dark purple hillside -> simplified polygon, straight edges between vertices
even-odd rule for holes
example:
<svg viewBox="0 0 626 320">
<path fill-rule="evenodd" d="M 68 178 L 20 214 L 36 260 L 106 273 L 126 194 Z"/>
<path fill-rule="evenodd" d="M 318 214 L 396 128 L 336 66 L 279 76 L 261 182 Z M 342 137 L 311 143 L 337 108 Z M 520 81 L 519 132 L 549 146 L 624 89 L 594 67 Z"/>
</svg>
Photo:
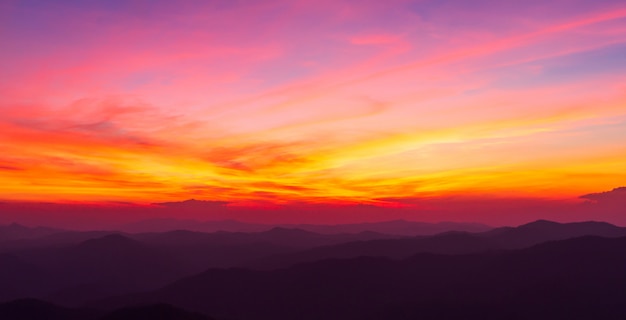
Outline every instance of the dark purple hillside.
<svg viewBox="0 0 626 320">
<path fill-rule="evenodd" d="M 623 319 L 626 312 L 626 238 L 602 238 L 589 236 L 538 245 L 529 249 L 480 254 L 454 255 L 419 254 L 402 261 L 364 257 L 341 260 L 327 260 L 270 271 L 254 271 L 239 269 L 214 269 L 176 282 L 154 292 L 111 299 L 95 305 L 108 307 L 141 302 L 167 302 L 187 309 L 210 313 L 219 318 L 247 319 L 506 319 Z"/>
</svg>

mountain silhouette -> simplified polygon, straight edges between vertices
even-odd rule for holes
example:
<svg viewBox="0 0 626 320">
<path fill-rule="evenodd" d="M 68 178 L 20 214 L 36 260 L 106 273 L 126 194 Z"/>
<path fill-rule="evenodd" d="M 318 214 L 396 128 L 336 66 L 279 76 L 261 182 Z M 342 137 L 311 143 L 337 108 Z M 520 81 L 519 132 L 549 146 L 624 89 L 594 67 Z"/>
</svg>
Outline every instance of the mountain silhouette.
<svg viewBox="0 0 626 320">
<path fill-rule="evenodd" d="M 445 222 L 431 223 L 400 220 L 332 225 L 302 224 L 289 224 L 275 225 L 240 222 L 235 220 L 204 221 L 164 218 L 162 219 L 151 219 L 139 221 L 120 226 L 121 231 L 136 233 L 161 232 L 184 230 L 209 233 L 221 231 L 232 232 L 261 232 L 270 230 L 276 227 L 280 227 L 288 229 L 298 229 L 321 234 L 338 234 L 359 233 L 369 231 L 384 234 L 408 236 L 425 235 L 432 235 L 444 232 L 452 231 L 482 232 L 492 229 L 492 227 L 477 223 Z"/>
<path fill-rule="evenodd" d="M 8 260 L 13 267 L 11 273 L 0 277 L 0 296 L 5 300 L 26 297 L 35 297 L 51 299 L 56 302 L 81 301 L 123 292 L 153 288 L 184 275 L 175 262 L 165 254 L 140 242 L 121 235 L 107 235 L 101 238 L 91 239 L 71 246 L 37 248 L 0 255 L 0 259 Z"/>
<path fill-rule="evenodd" d="M 465 233 L 448 233 L 429 237 L 416 237 L 405 239 L 383 239 L 364 241 L 358 241 L 314 248 L 306 250 L 263 258 L 249 263 L 247 267 L 258 269 L 273 269 L 308 262 L 329 259 L 339 259 L 354 258 L 362 256 L 377 257 L 384 257 L 398 259 L 406 258 L 412 255 L 419 253 L 464 254 L 480 252 L 498 249 L 501 248 L 488 239 Z"/>
<path fill-rule="evenodd" d="M 512 228 L 509 227 L 494 229 L 483 234 L 493 239 L 507 248 L 521 248 L 548 241 L 564 239 L 588 235 L 592 235 L 606 237 L 615 237 L 626 236 L 626 228 L 620 227 L 604 222 L 589 221 L 583 222 L 560 223 L 544 220 L 540 220 Z"/>
<path fill-rule="evenodd" d="M 0 226 L 0 242 L 7 241 L 36 238 L 61 232 L 64 230 L 44 227 L 28 227 L 15 223 L 11 223 L 13 224 Z"/>
<path fill-rule="evenodd" d="M 392 221 L 373 222 L 330 225 L 317 225 L 305 224 L 291 226 L 293 227 L 305 230 L 324 234 L 343 233 L 358 233 L 368 231 L 385 234 L 409 236 L 419 236 L 432 235 L 452 231 L 477 232 L 482 232 L 487 231 L 493 228 L 484 224 L 476 223 L 452 222 L 440 222 L 434 223 L 420 222 L 401 220 L 390 220 Z"/>
<path fill-rule="evenodd" d="M 432 236 L 405 237 L 366 232 L 351 234 L 321 234 L 299 229 L 280 227 L 255 233 L 227 232 L 204 233 L 179 230 L 162 233 L 127 234 L 108 231 L 80 232 L 64 232 L 30 240 L 30 246 L 0 253 L 0 302 L 21 298 L 37 298 L 66 306 L 77 306 L 89 301 L 99 301 L 111 296 L 122 296 L 134 292 L 157 292 L 168 284 L 193 275 L 211 275 L 211 292 L 207 292 L 208 281 L 197 281 L 196 294 L 232 305 L 232 309 L 219 308 L 187 295 L 190 305 L 177 300 L 145 300 L 142 294 L 113 306 L 120 307 L 140 302 L 150 303 L 165 302 L 215 316 L 219 319 L 244 319 L 250 316 L 246 310 L 255 310 L 269 317 L 304 317 L 286 310 L 284 314 L 274 314 L 275 305 L 266 301 L 266 296 L 289 301 L 293 297 L 283 297 L 282 289 L 296 296 L 316 292 L 318 286 L 312 277 L 307 289 L 300 281 L 320 272 L 321 267 L 333 275 L 320 281 L 341 283 L 345 278 L 355 277 L 354 282 L 345 284 L 364 291 L 379 290 L 392 298 L 396 295 L 377 287 L 386 283 L 392 287 L 404 281 L 395 276 L 405 274 L 405 282 L 431 293 L 444 294 L 442 288 L 458 286 L 454 281 L 466 281 L 454 273 L 464 274 L 469 278 L 489 276 L 489 274 L 470 274 L 461 272 L 464 268 L 485 269 L 494 268 L 488 263 L 514 253 L 520 257 L 525 250 L 539 250 L 534 245 L 549 246 L 548 242 L 586 235 L 609 237 L 626 236 L 625 229 L 601 222 L 561 223 L 540 220 L 514 228 L 506 227 L 479 233 L 448 232 Z M 594 250 L 602 250 L 603 242 L 595 243 L 585 237 L 579 248 L 571 246 L 555 250 L 575 258 L 579 251 L 593 261 Z M 326 294 L 341 301 L 345 295 L 353 295 L 357 300 L 361 293 L 333 285 L 325 289 L 336 291 Z M 403 269 L 413 258 L 421 257 L 411 268 L 433 273 L 432 281 Z M 239 311 L 234 296 L 241 296 L 241 302 L 258 295 L 258 302 Z M 368 305 L 379 301 L 391 303 L 396 300 L 380 300 L 377 293 L 371 297 L 363 297 Z M 357 303 L 332 307 L 342 311 L 346 317 L 353 314 L 345 306 L 357 307 Z M 515 263 L 526 267 L 534 258 L 525 257 Z M 540 273 L 543 266 L 527 275 L 520 271 L 518 276 L 524 278 Z M 396 313 L 409 305 L 402 303 L 392 313 L 394 318 L 402 318 Z M 320 296 L 314 296 L 320 303 L 334 305 Z M 440 312 L 433 306 L 447 301 L 432 301 L 432 312 Z M 50 238 L 63 240 L 52 245 L 45 241 Z M 505 295 L 505 290 L 494 287 L 490 289 Z M 482 287 L 482 283 L 471 283 L 471 288 Z M 437 275 L 445 270 L 451 271 L 445 277 Z M 295 304 L 307 308 L 303 299 Z M 570 270 L 570 266 L 561 265 L 561 270 Z M 414 314 L 411 308 L 400 313 Z M 309 311 L 322 318 L 327 315 Z M 403 302 L 410 297 L 397 296 Z M 408 290 L 402 284 L 398 291 Z M 413 284 L 413 278 L 422 280 Z M 587 252 L 586 247 L 596 248 Z"/>
<path fill-rule="evenodd" d="M 5 241 L 0 243 L 0 252 L 8 252 L 36 248 L 52 248 L 79 244 L 87 240 L 102 237 L 113 234 L 118 234 L 121 232 L 113 231 L 74 231 L 60 230 L 60 231 L 40 236 L 36 236 Z"/>
<path fill-rule="evenodd" d="M 547 241 L 560 240 L 588 235 L 607 237 L 613 237 L 626 236 L 626 229 L 602 222 L 559 223 L 541 220 L 515 227 L 498 228 L 482 233 L 449 232 L 429 237 L 417 237 L 397 239 L 382 239 L 366 241 L 351 242 L 314 248 L 307 250 L 268 257 L 252 262 L 246 266 L 257 269 L 270 269 L 290 266 L 295 264 L 333 258 L 352 258 L 360 256 L 385 257 L 398 259 L 405 258 L 418 253 L 463 254 L 510 249 L 524 248 Z"/>
<path fill-rule="evenodd" d="M 26 261 L 22 258 L 13 254 L 0 254 L 0 301 L 5 301 L 21 297 L 33 296 L 33 288 L 50 286 L 48 279 L 50 278 L 45 268 L 41 268 Z"/>
<path fill-rule="evenodd" d="M 79 244 L 75 249 L 78 250 L 90 251 L 90 250 L 118 252 L 125 250 L 135 250 L 144 248 L 143 244 L 128 237 L 120 234 L 112 234 L 106 235 L 102 237 L 91 239 L 86 240 Z"/>
<path fill-rule="evenodd" d="M 29 246 L 14 248 L 0 255 L 0 261 L 4 272 L 0 273 L 0 301 L 31 297 L 40 298 L 66 305 L 74 305 L 90 300 L 127 292 L 151 290 L 182 277 L 201 272 L 209 268 L 241 266 L 251 261 L 274 255 L 288 253 L 323 245 L 388 237 L 380 234 L 370 233 L 339 235 L 322 235 L 306 231 L 282 228 L 276 228 L 268 231 L 253 233 L 237 233 L 227 232 L 205 233 L 185 231 L 175 231 L 163 233 L 124 234 L 107 231 L 81 232 L 64 232 L 29 241 Z M 47 242 L 51 238 L 61 240 L 53 244 Z"/>
<path fill-rule="evenodd" d="M 626 275 L 626 238 L 587 237 L 550 242 L 519 250 L 461 255 L 419 254 L 401 261 L 385 258 L 363 257 L 348 259 L 331 259 L 269 271 L 257 271 L 241 269 L 212 269 L 198 275 L 180 280 L 153 292 L 114 298 L 94 304 L 109 307 L 140 302 L 166 302 L 183 308 L 212 314 L 218 318 L 248 319 L 545 319 L 622 319 L 626 314 Z"/>
<path fill-rule="evenodd" d="M 247 233 L 239 232 L 224 232 L 224 231 L 209 233 L 196 232 L 181 230 L 159 233 L 145 233 L 133 235 L 132 238 L 148 243 L 162 245 L 189 244 L 201 244 L 213 246 L 227 246 L 254 244 L 264 243 L 289 248 L 307 248 L 324 245 L 340 243 L 359 240 L 366 240 L 388 238 L 393 238 L 394 236 L 369 232 L 354 234 L 321 234 L 303 230 L 280 227 L 275 227 L 267 231 Z"/>
</svg>

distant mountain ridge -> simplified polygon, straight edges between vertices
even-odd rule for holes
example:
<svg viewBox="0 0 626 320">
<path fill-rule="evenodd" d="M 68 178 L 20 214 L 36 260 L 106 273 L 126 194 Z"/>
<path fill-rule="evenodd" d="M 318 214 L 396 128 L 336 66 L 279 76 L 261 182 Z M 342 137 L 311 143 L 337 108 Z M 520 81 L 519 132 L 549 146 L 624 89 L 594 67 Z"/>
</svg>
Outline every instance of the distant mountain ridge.
<svg viewBox="0 0 626 320">
<path fill-rule="evenodd" d="M 205 233 L 186 231 L 175 231 L 160 233 L 126 234 L 115 232 L 64 232 L 41 238 L 42 243 L 38 246 L 33 243 L 28 247 L 9 248 L 5 254 L 0 254 L 0 265 L 5 273 L 0 273 L 0 301 L 17 298 L 34 297 L 43 298 L 59 303 L 74 304 L 81 301 L 129 291 L 152 289 L 179 278 L 211 268 L 239 266 L 262 257 L 296 251 L 319 246 L 354 241 L 387 238 L 392 236 L 374 233 L 323 235 L 302 230 L 277 227 L 268 231 L 252 233 L 225 232 Z M 49 239 L 64 240 L 50 247 Z"/>
<path fill-rule="evenodd" d="M 590 221 L 580 222 L 560 223 L 544 220 L 538 220 L 516 227 L 506 227 L 494 229 L 483 233 L 484 236 L 491 237 L 502 243 L 506 243 L 509 248 L 520 248 L 548 241 L 556 240 L 560 240 L 588 235 L 592 235 L 606 237 L 617 237 L 626 236 L 626 228 L 617 226 L 604 222 Z"/>
<path fill-rule="evenodd" d="M 410 236 L 421 235 L 431 235 L 448 231 L 480 232 L 489 230 L 494 228 L 478 223 L 446 222 L 431 223 L 400 220 L 360 223 L 331 225 L 315 224 L 265 224 L 247 223 L 234 220 L 204 221 L 173 219 L 150 219 L 119 226 L 119 230 L 132 233 L 145 232 L 162 232 L 178 230 L 185 230 L 201 232 L 215 232 L 219 231 L 236 232 L 260 232 L 269 230 L 276 227 L 291 229 L 297 229 L 324 234 L 349 233 L 359 233 L 368 231 L 386 234 Z"/>
<path fill-rule="evenodd" d="M 44 227 L 27 227 L 17 223 L 13 223 L 8 225 L 0 225 L 0 242 L 5 241 L 17 240 L 26 239 L 31 239 L 45 236 L 50 235 L 57 233 L 63 232 L 65 230 L 60 229 Z"/>
<path fill-rule="evenodd" d="M 626 236 L 626 228 L 618 227 L 608 223 L 590 221 L 586 222 L 560 223 L 543 220 L 533 222 L 516 227 L 503 227 L 480 233 L 452 232 L 442 233 L 434 236 L 393 239 L 376 239 L 367 241 L 351 242 L 335 245 L 319 247 L 293 253 L 264 258 L 247 265 L 252 268 L 269 269 L 289 266 L 300 263 L 335 258 L 352 258 L 360 256 L 386 257 L 399 259 L 406 258 L 417 253 L 460 254 L 468 254 L 481 252 L 523 248 L 548 241 L 561 240 L 588 235 L 606 237 L 617 237 Z"/>
</svg>

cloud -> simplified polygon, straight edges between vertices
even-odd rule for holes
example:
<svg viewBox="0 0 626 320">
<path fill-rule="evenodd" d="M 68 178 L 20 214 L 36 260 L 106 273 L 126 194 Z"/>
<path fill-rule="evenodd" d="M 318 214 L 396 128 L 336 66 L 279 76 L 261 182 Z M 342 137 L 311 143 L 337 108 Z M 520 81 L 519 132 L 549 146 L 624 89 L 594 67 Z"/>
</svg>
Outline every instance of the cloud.
<svg viewBox="0 0 626 320">
<path fill-rule="evenodd" d="M 380 45 L 393 43 L 398 41 L 402 38 L 398 35 L 382 34 L 369 34 L 367 35 L 357 36 L 350 39 L 350 43 L 358 45 Z"/>
<path fill-rule="evenodd" d="M 192 199 L 187 200 L 175 202 L 170 202 L 154 203 L 155 205 L 173 208 L 194 209 L 209 209 L 222 208 L 229 204 L 229 202 L 221 201 L 198 200 Z"/>
<path fill-rule="evenodd" d="M 566 133 L 593 123 L 607 123 L 624 115 L 623 45 L 606 46 L 624 43 L 626 12 L 622 3 L 578 1 L 570 5 L 535 1 L 506 4 L 488 0 L 470 4 L 460 1 L 322 1 L 234 1 L 216 6 L 215 2 L 198 2 L 180 6 L 164 0 L 150 5 L 112 6 L 91 2 L 74 7 L 63 4 L 31 6 L 17 2 L 6 6 L 0 67 L 8 74 L 0 80 L 0 145 L 10 161 L 0 163 L 0 193 L 21 199 L 67 199 L 91 201 L 173 201 L 194 197 L 224 201 L 374 202 L 379 198 L 408 198 L 425 193 L 448 195 L 485 192 L 501 196 L 516 193 L 548 194 L 553 198 L 572 198 L 586 190 L 614 184 L 621 178 L 624 143 L 597 129 Z M 608 63 L 596 55 L 565 59 L 554 57 L 605 50 L 615 64 L 605 68 L 593 67 Z M 530 72 L 526 62 L 541 66 L 542 72 Z M 624 136 L 617 129 L 611 136 Z"/>
<path fill-rule="evenodd" d="M 586 199 L 592 201 L 593 203 L 604 204 L 613 204 L 622 203 L 626 204 L 626 187 L 619 187 L 611 190 L 612 191 L 607 191 L 599 193 L 593 193 L 580 196 L 581 199 Z"/>
<path fill-rule="evenodd" d="M 0 170 L 13 171 L 20 171 L 25 169 L 16 166 L 0 165 Z"/>
<path fill-rule="evenodd" d="M 277 142 L 256 142 L 237 146 L 233 146 L 215 147 L 208 151 L 203 157 L 207 161 L 219 167 L 231 170 L 242 171 L 251 173 L 261 170 L 270 170 L 288 166 L 293 169 L 300 165 L 305 165 L 308 161 L 305 155 L 295 151 L 307 146 L 305 142 L 287 142 L 283 143 Z"/>
</svg>

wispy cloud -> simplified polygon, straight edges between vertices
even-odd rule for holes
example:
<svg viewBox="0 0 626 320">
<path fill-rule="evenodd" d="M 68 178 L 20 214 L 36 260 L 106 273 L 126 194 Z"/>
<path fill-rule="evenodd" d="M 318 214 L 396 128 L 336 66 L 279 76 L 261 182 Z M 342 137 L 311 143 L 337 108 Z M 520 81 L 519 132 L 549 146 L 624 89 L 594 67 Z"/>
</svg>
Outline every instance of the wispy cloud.
<svg viewBox="0 0 626 320">
<path fill-rule="evenodd" d="M 320 203 L 376 203 L 384 198 L 408 198 L 425 195 L 486 194 L 497 197 L 514 193 L 565 199 L 619 185 L 626 168 L 623 160 L 626 140 L 614 138 L 624 134 L 625 98 L 626 7 L 619 1 L 530 1 L 513 4 L 494 1 L 411 1 L 276 1 L 222 3 L 189 1 L 177 6 L 168 1 L 129 5 L 98 1 L 80 4 L 13 2 L 2 4 L 4 26 L 0 67 L 6 73 L 0 80 L 0 171 L 0 192 L 10 199 L 155 202 L 198 198 L 229 202 Z"/>
</svg>

